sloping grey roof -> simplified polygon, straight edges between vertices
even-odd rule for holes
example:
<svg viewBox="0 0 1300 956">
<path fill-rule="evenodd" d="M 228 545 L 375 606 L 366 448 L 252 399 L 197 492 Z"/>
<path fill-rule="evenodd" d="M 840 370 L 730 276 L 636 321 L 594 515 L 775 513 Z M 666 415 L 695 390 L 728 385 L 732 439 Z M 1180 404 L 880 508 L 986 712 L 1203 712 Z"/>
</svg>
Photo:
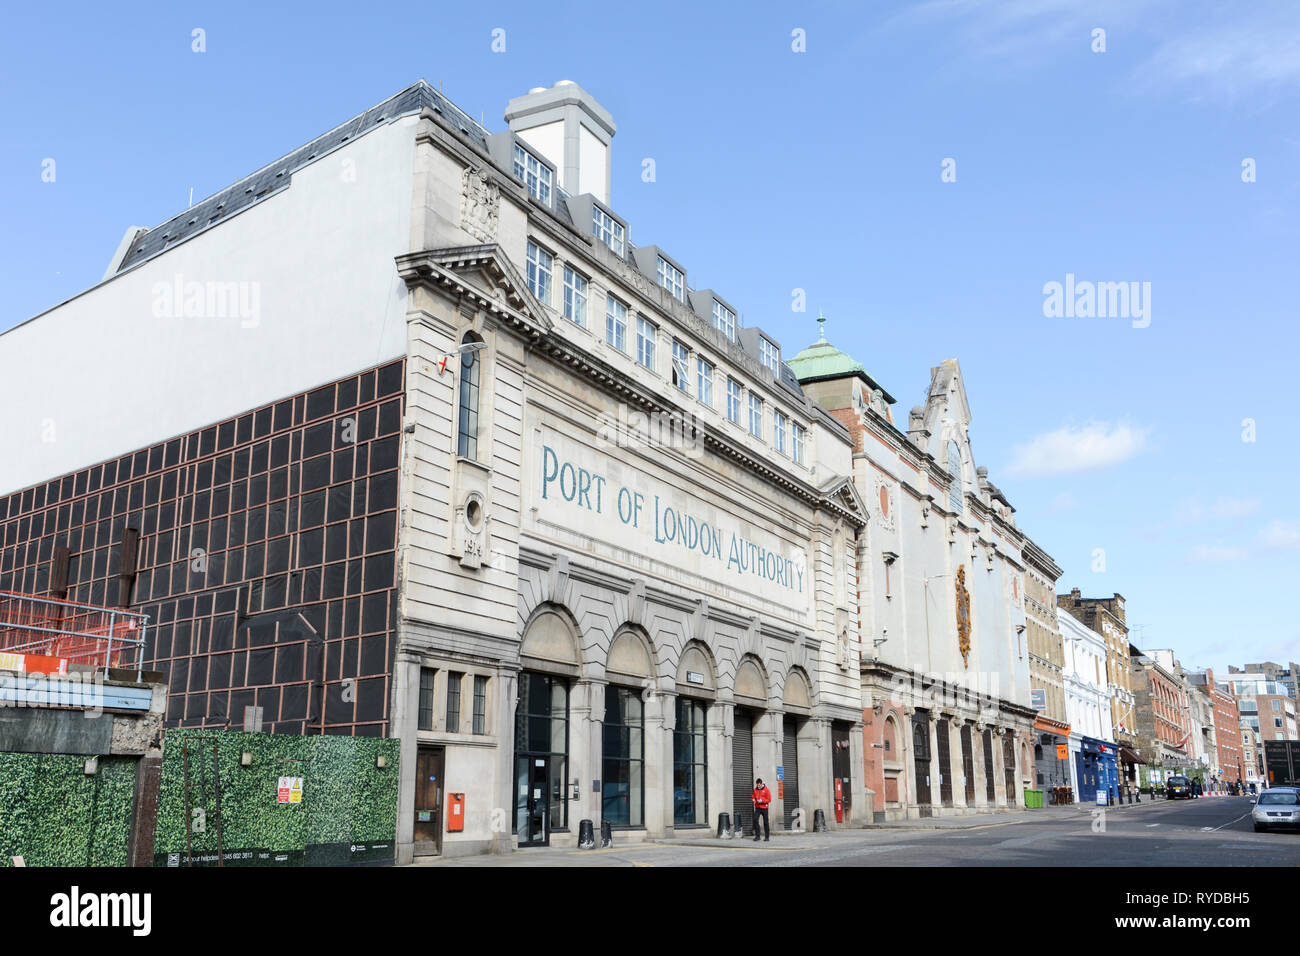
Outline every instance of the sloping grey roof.
<svg viewBox="0 0 1300 956">
<path fill-rule="evenodd" d="M 117 269 L 118 273 L 144 262 L 180 241 L 188 238 L 288 186 L 297 170 L 377 127 L 406 115 L 417 114 L 427 108 L 437 112 L 472 143 L 486 151 L 487 131 L 422 79 L 409 87 L 241 180 L 224 190 L 197 203 L 166 222 L 137 236 Z"/>
</svg>

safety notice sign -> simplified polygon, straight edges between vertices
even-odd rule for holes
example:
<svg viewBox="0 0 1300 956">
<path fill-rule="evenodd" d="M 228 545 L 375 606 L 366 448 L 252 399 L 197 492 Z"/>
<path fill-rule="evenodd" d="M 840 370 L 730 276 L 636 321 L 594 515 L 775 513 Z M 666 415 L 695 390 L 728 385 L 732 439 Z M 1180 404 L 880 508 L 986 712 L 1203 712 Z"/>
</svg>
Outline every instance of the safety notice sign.
<svg viewBox="0 0 1300 956">
<path fill-rule="evenodd" d="M 303 783 L 303 778 L 281 776 L 278 781 L 277 792 L 277 802 L 283 804 L 298 804 L 302 803 Z"/>
</svg>

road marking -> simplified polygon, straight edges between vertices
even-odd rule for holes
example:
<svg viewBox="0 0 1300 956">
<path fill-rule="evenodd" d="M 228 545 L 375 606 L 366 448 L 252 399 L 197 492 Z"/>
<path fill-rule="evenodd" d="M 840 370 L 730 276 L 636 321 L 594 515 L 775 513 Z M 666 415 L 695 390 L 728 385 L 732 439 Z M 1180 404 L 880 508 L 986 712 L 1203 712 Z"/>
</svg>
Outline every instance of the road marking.
<svg viewBox="0 0 1300 956">
<path fill-rule="evenodd" d="M 1212 828 L 1216 831 L 1232 824 L 1238 822 L 1248 816 L 1253 812 L 1253 808 L 1247 811 L 1239 817 L 1222 825 L 1220 827 Z"/>
<path fill-rule="evenodd" d="M 1146 825 L 1148 828 L 1157 827 L 1161 825 L 1160 823 L 1152 823 Z"/>
</svg>

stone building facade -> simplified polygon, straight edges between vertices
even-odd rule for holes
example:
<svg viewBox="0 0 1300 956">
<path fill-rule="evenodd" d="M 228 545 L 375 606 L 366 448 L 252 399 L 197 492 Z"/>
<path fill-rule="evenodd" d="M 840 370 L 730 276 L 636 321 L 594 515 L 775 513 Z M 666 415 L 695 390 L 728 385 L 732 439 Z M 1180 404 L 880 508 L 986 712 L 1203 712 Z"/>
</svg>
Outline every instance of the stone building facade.
<svg viewBox="0 0 1300 956">
<path fill-rule="evenodd" d="M 1109 598 L 1083 598 L 1079 588 L 1073 588 L 1070 593 L 1057 595 L 1057 606 L 1103 637 L 1107 645 L 1106 673 L 1110 690 L 1115 739 L 1119 747 L 1119 765 L 1121 790 L 1126 793 L 1139 785 L 1139 769 L 1146 758 L 1138 743 L 1136 703 L 1136 679 L 1131 662 L 1132 647 L 1129 643 L 1125 613 L 1125 598 L 1116 592 Z"/>
<path fill-rule="evenodd" d="M 1144 759 L 1147 778 L 1141 781 L 1143 787 L 1162 784 L 1169 775 L 1185 771 L 1189 764 L 1188 704 L 1185 691 L 1176 673 L 1145 652 L 1140 652 L 1133 657 L 1134 692 L 1136 704 L 1138 744 Z"/>
<path fill-rule="evenodd" d="M 853 441 L 853 479 L 872 512 L 859 569 L 860 623 L 864 650 L 861 668 L 866 775 L 878 819 L 959 814 L 978 808 L 1023 805 L 1023 789 L 1034 786 L 1033 729 L 1024 593 L 1024 534 L 1016 528 L 1013 508 L 974 460 L 969 433 L 971 414 L 958 362 L 951 359 L 932 369 L 924 405 L 910 410 L 906 431 L 894 423 L 891 397 L 859 363 L 827 342 L 823 329 L 819 340 L 789 361 L 805 392 L 847 426 Z"/>
<path fill-rule="evenodd" d="M 1216 682 L 1213 671 L 1208 669 L 1202 672 L 1191 672 L 1187 675 L 1190 685 L 1207 697 L 1212 708 L 1213 732 L 1215 744 L 1215 766 L 1213 774 L 1219 781 L 1240 783 L 1246 780 L 1245 772 L 1248 764 L 1243 755 L 1240 728 L 1241 717 L 1235 699 L 1225 685 L 1221 686 Z"/>
<path fill-rule="evenodd" d="M 1051 557 L 1030 539 L 1026 538 L 1023 553 L 1025 561 L 1025 599 L 1028 649 L 1032 695 L 1041 695 L 1042 709 L 1037 711 L 1034 729 L 1035 787 L 1045 789 L 1071 785 L 1071 760 L 1068 754 L 1071 729 L 1067 714 L 1064 680 L 1065 653 L 1055 596 L 1057 583 L 1062 573 Z"/>
<path fill-rule="evenodd" d="M 0 401 L 18 432 L 0 466 L 3 584 L 38 591 L 51 587 L 51 557 L 71 551 L 71 593 L 111 597 L 157 616 L 147 663 L 168 675 L 168 723 L 237 728 L 259 712 L 266 732 L 367 734 L 402 738 L 396 858 L 495 851 L 576 838 L 580 820 L 611 824 L 625 840 L 658 838 L 732 814 L 749 830 L 754 777 L 774 785 L 773 822 L 795 829 L 820 808 L 834 827 L 872 819 L 863 775 L 858 566 L 869 514 L 854 480 L 850 431 L 802 392 L 771 336 L 743 325 L 722 293 L 691 287 L 688 268 L 658 246 L 638 245 L 610 202 L 612 117 L 576 83 L 535 90 L 507 104 L 507 129 L 492 133 L 421 81 L 153 229 L 130 229 L 100 285 L 0 336 Z M 55 350 L 84 370 L 71 382 L 54 382 L 41 361 Z"/>
</svg>

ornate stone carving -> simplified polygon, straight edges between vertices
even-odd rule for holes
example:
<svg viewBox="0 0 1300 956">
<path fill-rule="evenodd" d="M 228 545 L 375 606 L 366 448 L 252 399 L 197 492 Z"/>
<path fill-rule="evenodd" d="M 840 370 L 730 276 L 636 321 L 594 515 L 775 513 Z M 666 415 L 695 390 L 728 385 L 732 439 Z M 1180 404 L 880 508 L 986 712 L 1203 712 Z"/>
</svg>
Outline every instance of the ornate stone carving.
<svg viewBox="0 0 1300 956">
<path fill-rule="evenodd" d="M 893 531 L 895 527 L 896 498 L 891 484 L 883 479 L 877 478 L 875 483 L 876 487 L 877 507 L 877 522 L 885 530 Z M 928 514 L 928 506 L 922 520 L 923 527 Z"/>
<path fill-rule="evenodd" d="M 482 568 L 486 533 L 485 522 L 480 522 L 476 527 L 467 516 L 465 508 L 457 508 L 457 516 L 459 528 L 460 562 L 461 566 L 471 569 Z"/>
<path fill-rule="evenodd" d="M 492 182 L 486 169 L 469 167 L 464 170 L 462 180 L 462 227 L 472 236 L 482 242 L 496 242 L 500 196 L 498 186 Z"/>
<path fill-rule="evenodd" d="M 970 595 L 965 583 L 965 570 L 963 565 L 958 568 L 955 585 L 956 605 L 956 618 L 959 641 L 959 648 L 963 657 L 965 667 L 969 668 L 969 654 L 971 647 Z"/>
</svg>

